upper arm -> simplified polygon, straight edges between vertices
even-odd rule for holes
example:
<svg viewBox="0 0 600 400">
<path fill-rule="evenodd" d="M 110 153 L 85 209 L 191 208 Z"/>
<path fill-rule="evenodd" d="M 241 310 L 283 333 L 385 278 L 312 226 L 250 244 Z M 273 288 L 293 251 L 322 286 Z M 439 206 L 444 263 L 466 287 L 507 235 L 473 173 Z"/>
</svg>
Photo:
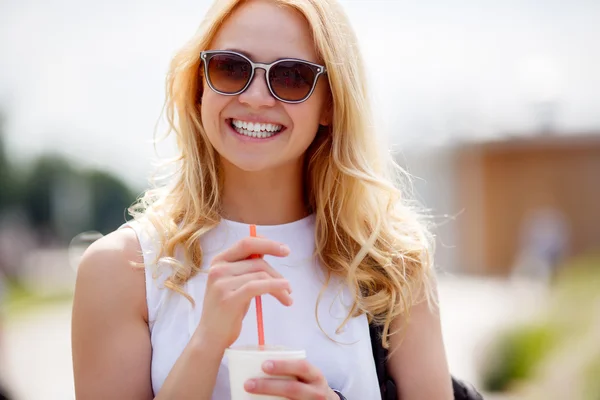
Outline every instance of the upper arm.
<svg viewBox="0 0 600 400">
<path fill-rule="evenodd" d="M 90 246 L 84 255 L 78 269 L 73 308 L 72 325 L 72 350 L 76 398 L 81 399 L 153 399 L 150 375 L 151 349 L 147 318 L 147 308 L 145 298 L 145 284 L 144 269 L 130 265 L 132 261 L 143 264 L 139 243 L 133 229 L 121 229 L 99 240 Z"/>
<path fill-rule="evenodd" d="M 390 343 L 390 357 L 387 364 L 390 374 L 396 383 L 400 398 L 409 400 L 414 399 L 425 399 L 440 400 L 453 399 L 452 385 L 443 342 L 441 325 L 438 308 L 431 310 L 426 300 L 413 306 L 410 313 L 409 323 L 405 325 L 402 314 L 394 320 L 390 330 L 394 332 L 400 329 L 399 333 L 391 336 Z"/>
</svg>

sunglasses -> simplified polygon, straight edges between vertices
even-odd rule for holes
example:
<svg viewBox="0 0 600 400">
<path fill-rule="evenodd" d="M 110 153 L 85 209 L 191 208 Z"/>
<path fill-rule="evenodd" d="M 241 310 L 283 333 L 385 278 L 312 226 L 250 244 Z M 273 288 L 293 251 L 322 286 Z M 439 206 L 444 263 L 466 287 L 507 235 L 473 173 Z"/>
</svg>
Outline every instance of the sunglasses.
<svg viewBox="0 0 600 400">
<path fill-rule="evenodd" d="M 287 103 L 300 103 L 306 101 L 314 91 L 318 78 L 327 71 L 325 67 L 317 64 L 302 60 L 289 58 L 277 60 L 270 64 L 256 63 L 242 54 L 232 51 L 217 50 L 201 52 L 201 57 L 207 82 L 210 88 L 217 93 L 230 96 L 242 94 L 250 85 L 257 69 L 264 69 L 266 82 L 271 95 L 278 100 Z"/>
</svg>

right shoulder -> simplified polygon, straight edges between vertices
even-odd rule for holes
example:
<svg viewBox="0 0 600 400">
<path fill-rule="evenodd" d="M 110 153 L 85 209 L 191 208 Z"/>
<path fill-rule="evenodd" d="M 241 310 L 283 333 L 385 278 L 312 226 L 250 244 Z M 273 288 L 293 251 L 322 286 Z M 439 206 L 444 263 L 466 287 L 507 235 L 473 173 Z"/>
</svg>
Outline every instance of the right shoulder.
<svg viewBox="0 0 600 400">
<path fill-rule="evenodd" d="M 145 295 L 145 274 L 140 246 L 135 232 L 128 227 L 116 231 L 96 241 L 85 252 L 78 267 L 72 315 L 72 353 L 76 398 L 97 399 L 113 398 L 144 399 L 153 398 L 150 375 L 151 357 L 151 341 L 148 327 L 147 310 Z"/>
<path fill-rule="evenodd" d="M 97 295 L 91 297 L 104 302 L 106 306 L 119 308 L 124 307 L 143 317 L 147 322 L 147 309 L 146 305 L 144 261 L 140 244 L 136 233 L 133 229 L 126 227 L 117 230 L 99 239 L 90 245 L 83 255 L 78 267 L 77 276 L 76 291 Z"/>
<path fill-rule="evenodd" d="M 95 268 L 112 268 L 106 263 L 101 261 L 108 259 L 115 261 L 128 262 L 141 260 L 141 247 L 135 231 L 131 228 L 123 227 L 108 234 L 92 243 L 84 253 L 80 263 L 80 269 L 95 263 L 100 265 Z"/>
</svg>

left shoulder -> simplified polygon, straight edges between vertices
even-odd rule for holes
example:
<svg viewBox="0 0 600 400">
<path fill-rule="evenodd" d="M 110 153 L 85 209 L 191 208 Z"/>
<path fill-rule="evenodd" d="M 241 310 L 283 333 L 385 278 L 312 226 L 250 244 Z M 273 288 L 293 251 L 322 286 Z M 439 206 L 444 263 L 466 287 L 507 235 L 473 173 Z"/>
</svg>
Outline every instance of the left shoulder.
<svg viewBox="0 0 600 400">
<path fill-rule="evenodd" d="M 422 300 L 412 306 L 408 316 L 402 314 L 395 318 L 391 327 L 390 348 L 390 356 L 388 360 L 388 371 L 397 384 L 399 397 L 405 399 L 427 398 L 436 399 L 453 399 L 452 384 L 443 341 L 438 298 L 438 290 L 436 280 L 432 279 L 430 283 L 430 294 L 421 296 Z"/>
</svg>

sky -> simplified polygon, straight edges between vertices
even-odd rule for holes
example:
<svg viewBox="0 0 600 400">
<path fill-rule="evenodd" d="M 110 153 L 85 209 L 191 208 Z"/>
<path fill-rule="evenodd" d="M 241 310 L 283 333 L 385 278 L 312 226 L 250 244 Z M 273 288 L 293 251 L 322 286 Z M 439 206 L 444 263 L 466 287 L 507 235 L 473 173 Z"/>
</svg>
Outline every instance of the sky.
<svg viewBox="0 0 600 400">
<path fill-rule="evenodd" d="M 600 39 L 600 1 L 590 0 L 504 0 L 433 0 L 425 2 L 397 0 L 341 0 L 357 33 L 367 66 L 381 134 L 393 147 L 408 148 L 418 145 L 448 143 L 458 140 L 493 137 L 512 132 L 531 132 L 539 123 L 534 106 L 542 101 L 555 104 L 555 127 L 567 133 L 600 128 L 600 54 L 597 44 Z M 43 152 L 61 152 L 78 164 L 108 169 L 135 183 L 143 182 L 152 170 L 151 164 L 156 155 L 151 141 L 164 99 L 164 80 L 170 59 L 176 51 L 195 31 L 209 5 L 207 0 L 94 0 L 0 0 L 0 106 L 6 114 L 7 146 L 14 161 L 23 162 Z M 172 154 L 172 144 L 168 142 L 158 146 L 160 157 Z"/>
</svg>

